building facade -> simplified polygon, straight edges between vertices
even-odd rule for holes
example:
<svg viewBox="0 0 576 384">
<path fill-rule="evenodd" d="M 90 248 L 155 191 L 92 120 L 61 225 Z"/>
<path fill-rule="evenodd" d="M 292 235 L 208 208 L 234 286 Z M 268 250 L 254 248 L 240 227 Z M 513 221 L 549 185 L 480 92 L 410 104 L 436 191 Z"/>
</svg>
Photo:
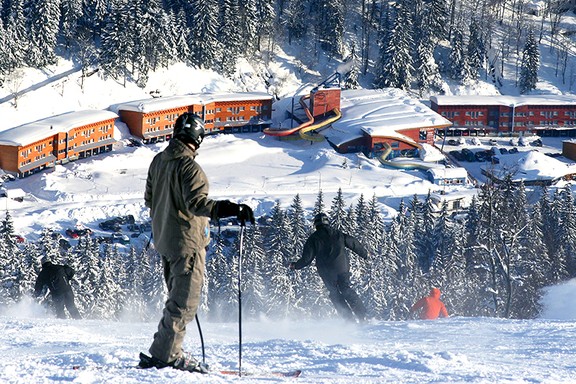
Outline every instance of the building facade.
<svg viewBox="0 0 576 384">
<path fill-rule="evenodd" d="M 521 96 L 498 96 L 434 96 L 430 98 L 432 110 L 451 121 L 453 126 L 444 130 L 449 136 L 457 136 L 499 134 L 511 134 L 515 135 L 536 134 L 543 136 L 576 136 L 576 97 L 563 95 Z"/>
<path fill-rule="evenodd" d="M 141 138 L 145 144 L 168 140 L 172 137 L 174 124 L 178 116 L 186 111 L 198 114 L 205 122 L 205 128 L 208 134 L 222 133 L 259 132 L 270 126 L 272 114 L 272 96 L 264 93 L 236 93 L 232 94 L 205 94 L 165 97 L 139 100 L 121 104 L 116 107 L 120 119 L 127 125 L 132 135 Z"/>
<path fill-rule="evenodd" d="M 86 110 L 66 113 L 16 127 L 0 132 L 0 168 L 7 172 L 19 177 L 24 177 L 61 163 L 92 156 L 111 151 L 114 141 L 114 123 L 117 116 L 114 112 L 95 110 Z"/>
</svg>

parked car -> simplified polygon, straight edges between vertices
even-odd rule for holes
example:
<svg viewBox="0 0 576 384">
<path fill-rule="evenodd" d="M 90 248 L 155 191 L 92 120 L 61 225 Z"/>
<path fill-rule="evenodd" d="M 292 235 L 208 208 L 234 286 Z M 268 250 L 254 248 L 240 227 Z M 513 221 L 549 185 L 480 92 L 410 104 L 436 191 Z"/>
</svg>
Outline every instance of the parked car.
<svg viewBox="0 0 576 384">
<path fill-rule="evenodd" d="M 464 156 L 462 154 L 459 150 L 453 150 L 448 153 L 456 159 L 456 160 L 461 161 L 465 160 Z"/>
<path fill-rule="evenodd" d="M 544 154 L 550 157 L 557 158 L 557 157 L 561 157 L 563 155 L 560 153 L 546 153 Z"/>
<path fill-rule="evenodd" d="M 492 157 L 492 153 L 490 151 L 486 150 L 487 151 L 479 151 L 475 153 L 475 157 L 476 161 L 481 162 L 487 161 Z"/>
<path fill-rule="evenodd" d="M 449 139 L 447 143 L 449 144 L 447 145 L 457 146 L 461 144 L 456 140 L 452 139 L 451 139 Z"/>
<path fill-rule="evenodd" d="M 91 230 L 87 228 L 83 229 L 72 229 L 70 228 L 66 230 L 66 234 L 70 237 L 74 239 L 78 239 L 80 237 L 86 236 L 91 234 L 92 232 Z"/>
<path fill-rule="evenodd" d="M 513 154 L 518 153 L 518 149 L 516 148 L 512 148 L 509 150 L 508 151 L 509 154 Z"/>
<path fill-rule="evenodd" d="M 115 219 L 110 219 L 112 220 L 108 220 L 99 223 L 99 227 L 103 230 L 116 232 L 121 230 L 121 226 L 120 225 Z"/>
<path fill-rule="evenodd" d="M 500 149 L 499 147 L 500 154 L 506 154 L 510 152 L 504 147 L 501 147 Z"/>
<path fill-rule="evenodd" d="M 489 141 L 489 144 L 492 145 L 497 145 L 497 140 L 493 138 L 492 137 Z"/>
<path fill-rule="evenodd" d="M 477 159 L 476 158 L 475 153 L 470 150 L 466 148 L 465 147 L 462 151 L 462 154 L 466 161 L 473 162 Z"/>
<path fill-rule="evenodd" d="M 137 224 L 128 224 L 127 229 L 131 232 L 135 232 L 140 233 L 142 232 L 141 225 Z"/>
<path fill-rule="evenodd" d="M 99 227 L 104 230 L 117 232 L 121 230 L 121 225 L 127 224 L 131 225 L 135 224 L 135 220 L 133 215 L 127 215 L 125 216 L 119 216 L 99 223 Z"/>
<path fill-rule="evenodd" d="M 470 143 L 473 145 L 481 145 L 481 142 L 479 138 L 478 137 L 474 137 L 470 139 Z"/>
<path fill-rule="evenodd" d="M 533 146 L 542 147 L 543 144 L 541 139 L 539 138 L 535 140 L 530 143 Z"/>
<path fill-rule="evenodd" d="M 119 216 L 112 220 L 116 220 L 119 224 L 133 224 L 135 223 L 135 219 L 133 215 L 128 215 L 124 216 Z"/>
<path fill-rule="evenodd" d="M 142 142 L 134 138 L 128 138 L 129 144 L 128 142 L 128 146 L 141 147 L 143 145 Z"/>
<path fill-rule="evenodd" d="M 521 136 L 518 140 L 518 145 L 522 146 L 526 146 L 526 140 L 524 136 Z"/>
<path fill-rule="evenodd" d="M 99 236 L 94 239 L 100 244 L 104 243 L 108 243 L 111 244 L 112 242 L 112 238 L 108 236 Z"/>
<path fill-rule="evenodd" d="M 110 237 L 113 243 L 129 244 L 130 243 L 130 239 L 127 235 L 120 233 L 116 232 L 118 233 L 113 233 Z"/>
<path fill-rule="evenodd" d="M 151 232 L 152 230 L 152 228 L 151 223 L 148 222 L 140 224 L 140 230 L 143 232 Z"/>
</svg>

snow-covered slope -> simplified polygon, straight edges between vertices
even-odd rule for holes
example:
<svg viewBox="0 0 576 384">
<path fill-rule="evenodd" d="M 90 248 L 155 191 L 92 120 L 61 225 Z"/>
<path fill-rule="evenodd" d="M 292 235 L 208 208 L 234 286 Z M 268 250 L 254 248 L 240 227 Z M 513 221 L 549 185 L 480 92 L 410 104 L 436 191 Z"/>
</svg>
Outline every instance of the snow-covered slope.
<svg viewBox="0 0 576 384">
<path fill-rule="evenodd" d="M 216 383 L 257 383 L 290 382 L 294 380 L 268 376 L 265 372 L 303 369 L 297 383 L 486 383 L 574 383 L 574 357 L 576 350 L 576 313 L 568 298 L 576 294 L 576 283 L 572 282 L 550 289 L 545 299 L 546 318 L 524 321 L 484 318 L 469 318 L 455 317 L 432 321 L 416 321 L 376 322 L 363 325 L 354 325 L 337 320 L 273 323 L 265 320 L 243 324 L 242 366 L 245 371 L 262 375 L 238 377 L 215 374 L 200 375 L 166 369 L 139 370 L 132 368 L 138 361 L 139 351 L 147 352 L 157 323 L 140 323 L 126 319 L 117 322 L 60 320 L 43 318 L 41 309 L 31 303 L 25 303 L 0 316 L 0 347 L 3 357 L 0 361 L 0 381 L 7 383 L 187 383 L 191 382 Z M 211 323 L 201 321 L 206 350 L 206 361 L 214 370 L 237 369 L 239 361 L 238 323 Z M 190 325 L 184 348 L 201 358 L 202 354 L 196 326 Z"/>
</svg>

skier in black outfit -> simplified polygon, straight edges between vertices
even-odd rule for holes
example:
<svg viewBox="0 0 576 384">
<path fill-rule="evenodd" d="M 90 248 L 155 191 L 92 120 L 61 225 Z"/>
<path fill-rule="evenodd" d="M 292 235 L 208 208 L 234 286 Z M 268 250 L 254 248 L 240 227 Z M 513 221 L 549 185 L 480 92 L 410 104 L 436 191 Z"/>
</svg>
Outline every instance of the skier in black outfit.
<svg viewBox="0 0 576 384">
<path fill-rule="evenodd" d="M 74 269 L 67 265 L 59 265 L 53 264 L 49 259 L 45 258 L 42 261 L 42 269 L 37 278 L 34 289 L 34 296 L 39 297 L 46 285 L 50 292 L 56 314 L 58 318 L 66 318 L 64 307 L 66 307 L 71 317 L 79 320 L 81 316 L 75 304 L 73 291 L 69 283 L 75 273 Z"/>
<path fill-rule="evenodd" d="M 316 266 L 319 274 L 329 292 L 329 297 L 339 314 L 346 319 L 353 320 L 355 315 L 359 322 L 365 321 L 366 309 L 360 298 L 350 285 L 350 272 L 349 259 L 345 248 L 348 248 L 366 260 L 368 256 L 366 249 L 353 237 L 344 233 L 337 229 L 330 226 L 328 216 L 322 212 L 314 217 L 314 225 L 317 229 L 307 240 L 304 246 L 302 258 L 289 264 L 290 269 L 298 270 L 308 266 L 316 257 Z"/>
</svg>

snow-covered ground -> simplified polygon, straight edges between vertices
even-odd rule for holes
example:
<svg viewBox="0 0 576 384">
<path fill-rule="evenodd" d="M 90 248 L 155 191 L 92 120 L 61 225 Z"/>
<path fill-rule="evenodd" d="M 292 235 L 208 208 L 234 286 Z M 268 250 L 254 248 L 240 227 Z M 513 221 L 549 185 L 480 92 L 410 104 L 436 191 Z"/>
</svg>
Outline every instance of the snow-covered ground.
<svg viewBox="0 0 576 384">
<path fill-rule="evenodd" d="M 4 383 L 184 383 L 195 382 L 218 383 L 268 383 L 272 382 L 329 383 L 576 383 L 576 310 L 573 305 L 576 283 L 572 282 L 549 288 L 544 300 L 545 308 L 542 318 L 534 320 L 514 320 L 454 317 L 430 321 L 391 321 L 354 325 L 338 320 L 319 320 L 315 322 L 251 322 L 242 324 L 242 366 L 244 371 L 256 375 L 241 377 L 217 374 L 201 375 L 166 369 L 139 370 L 134 368 L 140 351 L 146 352 L 157 324 L 128 321 L 108 322 L 89 320 L 61 320 L 42 317 L 43 310 L 33 303 L 22 303 L 0 317 L 0 381 Z M 201 321 L 205 344 L 206 361 L 214 371 L 237 369 L 239 362 L 238 323 L 212 323 Z M 201 358 L 202 354 L 196 325 L 191 323 L 184 347 Z M 299 379 L 278 378 L 265 373 L 286 370 L 303 369 Z"/>
</svg>

